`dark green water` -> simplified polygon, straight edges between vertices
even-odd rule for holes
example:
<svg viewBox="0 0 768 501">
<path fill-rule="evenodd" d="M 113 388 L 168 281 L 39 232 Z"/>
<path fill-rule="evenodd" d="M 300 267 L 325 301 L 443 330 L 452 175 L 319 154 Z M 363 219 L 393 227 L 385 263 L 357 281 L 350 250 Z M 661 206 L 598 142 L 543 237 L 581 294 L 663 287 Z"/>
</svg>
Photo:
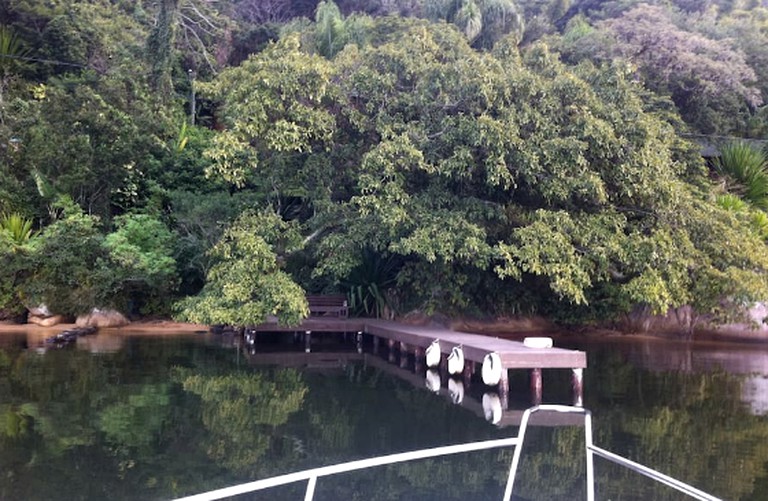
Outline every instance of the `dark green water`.
<svg viewBox="0 0 768 501">
<path fill-rule="evenodd" d="M 488 423 L 470 403 L 481 399 L 482 386 L 468 388 L 463 407 L 417 386 L 420 377 L 410 372 L 384 371 L 364 361 L 302 370 L 251 365 L 241 351 L 206 336 L 99 338 L 77 347 L 39 352 L 25 335 L 0 335 L 0 498 L 13 500 L 104 499 L 169 499 L 263 477 L 380 454 L 517 434 L 514 426 L 500 429 Z M 761 349 L 652 343 L 602 342 L 586 344 L 590 366 L 585 379 L 585 406 L 593 411 L 596 443 L 728 500 L 768 500 L 768 396 L 764 391 L 768 370 L 768 352 Z M 316 500 L 392 500 L 501 499 L 512 450 L 494 450 L 351 473 L 319 481 Z M 515 493 L 522 499 L 582 499 L 584 491 L 583 428 L 536 426 L 529 430 Z M 615 500 L 682 499 L 677 493 L 596 459 L 598 498 Z M 570 403 L 571 397 L 567 372 L 545 372 L 544 402 Z M 513 407 L 524 408 L 529 398 L 526 374 L 513 375 Z M 237 499 L 303 499 L 303 485 Z"/>
</svg>

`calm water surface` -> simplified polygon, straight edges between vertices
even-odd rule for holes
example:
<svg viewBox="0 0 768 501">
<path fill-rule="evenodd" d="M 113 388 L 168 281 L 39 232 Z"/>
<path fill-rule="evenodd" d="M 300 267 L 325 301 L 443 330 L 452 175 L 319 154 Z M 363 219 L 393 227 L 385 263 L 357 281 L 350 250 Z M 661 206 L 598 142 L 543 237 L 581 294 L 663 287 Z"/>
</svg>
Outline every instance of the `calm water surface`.
<svg viewBox="0 0 768 501">
<path fill-rule="evenodd" d="M 236 340 L 209 336 L 120 336 L 103 334 L 79 340 L 75 348 L 41 350 L 40 339 L 20 334 L 0 334 L 0 498 L 12 500 L 168 499 L 291 471 L 386 453 L 517 434 L 514 411 L 531 405 L 526 372 L 512 372 L 511 411 L 505 413 L 499 428 L 486 421 L 480 403 L 486 390 L 478 381 L 466 388 L 462 405 L 452 404 L 444 381 L 440 395 L 426 390 L 423 372 L 414 372 L 411 360 L 404 364 L 371 354 L 358 358 L 349 347 L 319 346 L 316 354 L 306 359 L 297 345 L 259 345 L 259 351 L 292 350 L 293 355 L 251 355 L 238 348 Z M 604 339 L 570 346 L 588 351 L 584 405 L 593 412 L 596 444 L 660 470 L 728 500 L 768 500 L 768 351 L 762 347 Z M 315 500 L 448 500 L 501 499 L 512 450 L 497 450 L 368 470 L 320 480 Z M 519 499 L 584 499 L 583 427 L 541 422 L 529 430 L 516 488 Z M 598 498 L 615 500 L 682 499 L 675 492 L 596 459 Z M 572 398 L 567 371 L 544 371 L 544 402 L 570 403 Z M 303 485 L 237 499 L 302 499 Z"/>
</svg>

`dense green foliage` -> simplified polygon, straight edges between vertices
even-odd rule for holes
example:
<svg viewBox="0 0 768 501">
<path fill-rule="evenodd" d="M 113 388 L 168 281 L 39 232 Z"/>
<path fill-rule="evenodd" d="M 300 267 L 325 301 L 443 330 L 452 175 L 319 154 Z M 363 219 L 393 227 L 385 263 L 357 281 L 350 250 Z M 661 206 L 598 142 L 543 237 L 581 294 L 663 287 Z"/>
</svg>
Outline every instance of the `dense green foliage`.
<svg viewBox="0 0 768 501">
<path fill-rule="evenodd" d="M 714 314 L 725 297 L 738 304 L 766 294 L 764 243 L 744 225 L 701 195 L 707 181 L 691 147 L 674 137 L 672 126 L 645 108 L 641 90 L 620 66 L 597 68 L 588 64 L 570 70 L 543 46 L 530 47 L 522 59 L 508 41 L 485 55 L 469 48 L 458 33 L 421 22 L 379 22 L 370 46 L 346 49 L 330 61 L 304 52 L 297 37 L 289 37 L 223 74 L 205 90 L 220 101 L 227 129 L 215 139 L 209 153 L 214 169 L 235 183 L 245 183 L 248 176 L 272 178 L 277 197 L 302 196 L 314 205 L 314 215 L 301 222 L 316 241 L 316 274 L 341 281 L 357 267 L 366 248 L 402 259 L 397 282 L 421 308 L 464 307 L 477 300 L 470 277 L 480 272 L 511 303 L 527 302 L 522 308 L 546 307 L 549 298 L 578 306 L 607 301 L 615 314 L 643 302 L 659 313 L 688 304 Z M 718 242 L 726 230 L 741 244 L 726 252 Z M 524 286 L 498 280 L 509 277 L 519 280 Z"/>
<path fill-rule="evenodd" d="M 29 239 L 1 252 L 8 264 L 0 278 L 0 309 L 9 313 L 42 301 L 63 314 L 111 304 L 131 312 L 163 312 L 174 299 L 203 292 L 180 303 L 185 317 L 206 322 L 253 323 L 273 314 L 292 324 L 307 314 L 302 292 L 346 292 L 362 313 L 390 315 L 415 309 L 499 315 L 538 312 L 570 321 L 608 320 L 639 306 L 660 314 L 690 304 L 704 317 L 717 321 L 768 295 L 765 207 L 746 190 L 757 186 L 714 164 L 709 172 L 689 138 L 710 134 L 763 138 L 766 132 L 763 102 L 768 64 L 768 14 L 747 2 L 613 2 L 542 0 L 253 1 L 61 2 L 53 4 L 32 0 L 4 5 L 0 11 L 0 209 L 33 222 Z M 73 200 L 80 208 L 61 213 L 62 199 Z"/>
<path fill-rule="evenodd" d="M 290 276 L 280 269 L 279 262 L 284 254 L 297 250 L 302 243 L 292 224 L 284 222 L 274 213 L 245 213 L 227 229 L 222 238 L 213 248 L 211 254 L 218 260 L 208 272 L 206 285 L 198 296 L 188 298 L 182 305 L 184 309 L 182 316 L 194 322 L 220 324 L 252 325 L 261 323 L 269 316 L 275 316 L 283 323 L 296 324 L 308 315 L 308 306 L 302 289 L 291 280 Z"/>
</svg>

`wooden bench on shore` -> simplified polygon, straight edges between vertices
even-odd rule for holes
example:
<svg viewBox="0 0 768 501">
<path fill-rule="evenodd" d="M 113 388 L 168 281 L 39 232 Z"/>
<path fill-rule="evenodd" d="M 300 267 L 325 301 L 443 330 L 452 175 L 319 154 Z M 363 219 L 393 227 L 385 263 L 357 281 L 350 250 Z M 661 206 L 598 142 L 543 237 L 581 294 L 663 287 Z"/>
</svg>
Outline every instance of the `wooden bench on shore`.
<svg viewBox="0 0 768 501">
<path fill-rule="evenodd" d="M 306 298 L 308 302 L 310 313 L 310 317 L 315 317 L 328 316 L 342 318 L 348 318 L 348 301 L 346 295 L 308 295 Z"/>
</svg>

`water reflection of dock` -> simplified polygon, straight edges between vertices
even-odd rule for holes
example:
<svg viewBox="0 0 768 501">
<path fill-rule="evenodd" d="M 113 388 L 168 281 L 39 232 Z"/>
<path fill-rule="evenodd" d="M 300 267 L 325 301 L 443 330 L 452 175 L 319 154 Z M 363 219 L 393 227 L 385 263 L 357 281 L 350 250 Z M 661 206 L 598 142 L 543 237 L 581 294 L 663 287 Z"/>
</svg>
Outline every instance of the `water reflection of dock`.
<svg viewBox="0 0 768 501">
<path fill-rule="evenodd" d="M 246 351 L 246 358 L 251 364 L 319 370 L 340 369 L 351 363 L 360 363 L 407 382 L 417 388 L 427 389 L 424 373 L 414 371 L 389 362 L 374 354 L 351 352 L 250 352 Z M 443 375 L 443 379 L 457 384 L 466 385 L 466 392 L 459 403 L 449 389 L 447 383 L 441 385 L 439 391 L 432 391 L 480 417 L 489 420 L 494 419 L 493 424 L 499 427 L 519 426 L 526 409 L 499 409 L 500 415 L 491 417 L 488 408 L 484 408 L 483 402 L 470 393 L 468 387 L 471 383 L 461 380 L 449 379 Z M 531 424 L 535 426 L 551 427 L 568 426 L 580 426 L 584 424 L 583 414 L 572 414 L 541 412 Z M 496 393 L 485 393 L 493 398 Z"/>
<path fill-rule="evenodd" d="M 586 366 L 586 354 L 582 351 L 550 347 L 544 348 L 529 347 L 523 343 L 500 338 L 451 330 L 439 327 L 409 325 L 388 320 L 326 317 L 313 317 L 304 321 L 300 326 L 288 327 L 272 322 L 259 325 L 249 330 L 250 341 L 256 344 L 260 333 L 271 332 L 285 332 L 304 333 L 305 352 L 311 352 L 313 334 L 332 333 L 355 333 L 358 350 L 361 354 L 365 335 L 371 339 L 374 353 L 378 351 L 380 343 L 385 342 L 392 354 L 396 349 L 402 357 L 412 355 L 418 365 L 425 355 L 425 351 L 437 340 L 443 363 L 454 350 L 461 349 L 466 379 L 470 378 L 479 364 L 487 363 L 488 357 L 500 362 L 498 389 L 502 403 L 506 407 L 509 388 L 509 370 L 526 369 L 531 370 L 531 384 L 534 395 L 534 404 L 541 401 L 542 369 L 569 369 L 573 371 L 573 390 L 580 397 L 582 392 L 583 370 Z"/>
</svg>

